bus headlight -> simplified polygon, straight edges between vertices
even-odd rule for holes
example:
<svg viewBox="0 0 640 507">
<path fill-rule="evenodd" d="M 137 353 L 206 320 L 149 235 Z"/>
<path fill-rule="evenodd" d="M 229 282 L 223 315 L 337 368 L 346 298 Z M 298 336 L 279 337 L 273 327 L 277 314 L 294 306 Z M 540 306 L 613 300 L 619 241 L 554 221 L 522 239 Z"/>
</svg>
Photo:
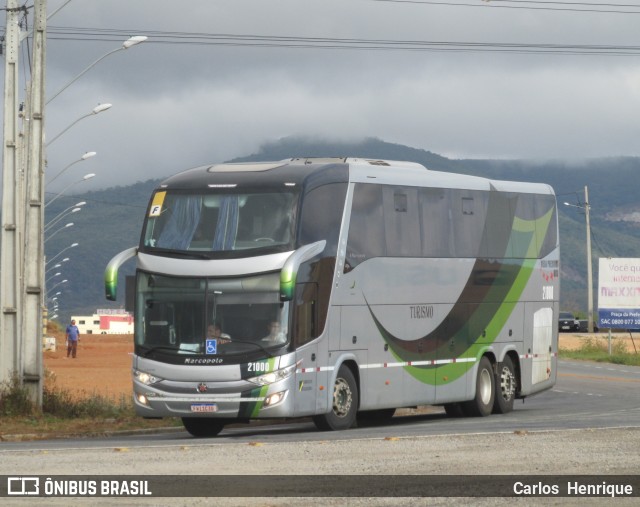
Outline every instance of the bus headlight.
<svg viewBox="0 0 640 507">
<path fill-rule="evenodd" d="M 283 391 L 281 392 L 275 393 L 265 398 L 264 404 L 265 408 L 273 406 L 278 404 L 284 400 L 286 396 L 287 392 L 288 391 Z"/>
<path fill-rule="evenodd" d="M 246 379 L 248 381 L 261 386 L 268 385 L 285 379 L 291 376 L 294 372 L 296 368 L 296 364 L 290 366 L 254 377 Z"/>
<path fill-rule="evenodd" d="M 150 385 L 154 384 L 163 380 L 163 379 L 157 377 L 145 372 L 134 370 L 134 379 L 141 383 L 146 385 Z"/>
</svg>

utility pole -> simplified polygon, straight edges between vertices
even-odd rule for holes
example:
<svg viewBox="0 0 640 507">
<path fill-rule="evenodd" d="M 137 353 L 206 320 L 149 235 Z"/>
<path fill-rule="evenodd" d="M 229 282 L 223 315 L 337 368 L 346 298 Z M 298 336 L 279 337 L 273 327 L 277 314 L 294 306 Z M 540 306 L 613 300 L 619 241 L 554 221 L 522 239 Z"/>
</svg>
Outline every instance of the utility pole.
<svg viewBox="0 0 640 507">
<path fill-rule="evenodd" d="M 27 168 L 25 178 L 26 198 L 23 204 L 25 209 L 24 292 L 22 329 L 23 333 L 23 368 L 22 381 L 29 394 L 30 399 L 40 407 L 42 406 L 43 369 L 42 364 L 42 312 L 44 293 L 44 236 L 43 232 L 44 218 L 44 141 L 46 41 L 47 4 L 46 0 L 34 0 L 34 16 L 32 78 L 30 92 L 30 129 L 27 150 Z"/>
<path fill-rule="evenodd" d="M 20 41 L 20 32 L 18 22 L 19 14 L 22 9 L 18 7 L 18 0 L 6 0 L 6 28 L 4 45 L 5 69 L 4 98 L 4 131 L 2 163 L 3 172 L 2 211 L 2 221 L 0 258 L 0 382 L 8 382 L 14 374 L 21 375 L 21 301 L 22 297 L 20 261 L 21 237 L 20 211 L 23 204 L 20 199 L 21 192 L 15 192 L 20 185 L 18 156 L 20 145 L 18 137 L 18 56 Z"/>
<path fill-rule="evenodd" d="M 594 330 L 593 315 L 593 303 L 592 258 L 591 243 L 590 220 L 590 208 L 588 192 L 588 188 L 586 185 L 584 189 L 585 202 L 584 209 L 585 207 L 586 230 L 587 265 L 588 304 L 588 332 L 592 334 Z"/>
</svg>

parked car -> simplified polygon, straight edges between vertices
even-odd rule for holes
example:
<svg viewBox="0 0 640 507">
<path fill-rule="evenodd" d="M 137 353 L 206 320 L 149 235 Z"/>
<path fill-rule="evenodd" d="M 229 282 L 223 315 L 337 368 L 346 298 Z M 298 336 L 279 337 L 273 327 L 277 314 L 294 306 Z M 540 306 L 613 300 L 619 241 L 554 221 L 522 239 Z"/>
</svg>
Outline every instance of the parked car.
<svg viewBox="0 0 640 507">
<path fill-rule="evenodd" d="M 564 331 L 569 332 L 574 332 L 578 331 L 580 327 L 580 323 L 571 312 L 559 312 L 559 331 L 562 332 Z"/>
</svg>

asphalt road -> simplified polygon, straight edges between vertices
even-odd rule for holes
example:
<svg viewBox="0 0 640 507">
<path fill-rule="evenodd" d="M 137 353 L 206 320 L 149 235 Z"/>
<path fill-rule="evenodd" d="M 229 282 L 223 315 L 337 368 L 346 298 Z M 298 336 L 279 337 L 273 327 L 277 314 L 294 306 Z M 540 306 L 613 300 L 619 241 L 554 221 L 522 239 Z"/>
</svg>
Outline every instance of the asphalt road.
<svg viewBox="0 0 640 507">
<path fill-rule="evenodd" d="M 232 475 L 256 475 L 289 476 L 293 474 L 314 477 L 353 475 L 357 476 L 416 475 L 476 476 L 486 474 L 565 476 L 569 474 L 587 474 L 601 479 L 608 475 L 638 475 L 640 466 L 640 368 L 561 361 L 557 385 L 551 390 L 517 404 L 513 413 L 482 418 L 447 418 L 439 408 L 426 413 L 396 417 L 387 425 L 339 432 L 319 432 L 309 420 L 276 425 L 227 428 L 215 439 L 194 439 L 182 430 L 110 437 L 26 442 L 3 442 L 0 447 L 0 475 L 129 475 L 133 476 L 162 475 L 174 481 L 185 475 L 201 475 L 214 478 Z M 135 500 L 146 505 L 278 505 L 305 506 L 319 501 L 313 498 L 217 498 L 211 493 L 212 498 Z M 397 498 L 322 498 L 322 505 L 456 505 L 460 501 L 444 498 Z M 601 505 L 603 499 L 568 498 L 548 499 L 521 499 L 518 505 Z M 473 505 L 513 505 L 514 498 L 473 498 Z M 32 498 L 31 504 L 68 505 L 70 499 Z M 122 499 L 94 499 L 90 504 L 121 505 Z M 617 500 L 621 504 L 637 505 L 637 497 Z M 470 492 L 462 480 L 458 496 L 468 496 Z M 27 505 L 17 500 L 5 505 Z"/>
<path fill-rule="evenodd" d="M 342 432 L 319 432 L 310 420 L 295 420 L 291 422 L 265 425 L 247 425 L 225 428 L 218 437 L 206 441 L 218 444 L 252 442 L 256 440 L 265 443 L 285 442 L 334 441 L 385 437 L 389 435 L 401 437 L 436 435 L 606 428 L 640 427 L 640 367 L 623 366 L 564 360 L 559 362 L 558 380 L 553 389 L 515 403 L 513 412 L 505 415 L 494 415 L 484 418 L 448 418 L 439 406 L 417 411 L 402 411 L 405 415 L 396 416 L 386 425 L 352 429 Z M 0 453 L 12 450 L 49 450 L 71 448 L 98 448 L 102 447 L 175 445 L 205 441 L 195 439 L 180 428 L 156 433 L 144 433 L 105 437 L 27 442 L 5 442 L 0 449 Z"/>
</svg>

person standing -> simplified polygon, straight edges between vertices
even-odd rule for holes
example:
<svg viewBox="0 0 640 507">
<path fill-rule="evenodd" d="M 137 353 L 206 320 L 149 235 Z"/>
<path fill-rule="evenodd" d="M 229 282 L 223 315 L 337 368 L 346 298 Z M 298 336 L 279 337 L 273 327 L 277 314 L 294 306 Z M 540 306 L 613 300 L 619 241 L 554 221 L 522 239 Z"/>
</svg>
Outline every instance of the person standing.
<svg viewBox="0 0 640 507">
<path fill-rule="evenodd" d="M 71 355 L 72 358 L 76 358 L 77 350 L 77 346 L 79 339 L 79 329 L 75 324 L 75 320 L 71 320 L 71 324 L 67 326 L 66 331 L 67 353 L 67 358 Z"/>
</svg>

